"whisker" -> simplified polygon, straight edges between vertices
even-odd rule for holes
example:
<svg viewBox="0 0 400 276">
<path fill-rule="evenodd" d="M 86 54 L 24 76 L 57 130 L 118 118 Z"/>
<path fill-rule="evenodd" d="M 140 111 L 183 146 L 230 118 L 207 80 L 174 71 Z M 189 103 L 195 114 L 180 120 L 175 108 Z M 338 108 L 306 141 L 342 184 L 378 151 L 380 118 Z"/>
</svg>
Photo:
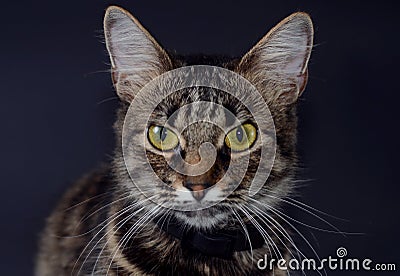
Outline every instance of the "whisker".
<svg viewBox="0 0 400 276">
<path fill-rule="evenodd" d="M 133 234 L 137 233 L 140 229 L 140 227 L 145 227 L 148 223 L 152 217 L 153 214 L 157 213 L 160 208 L 161 210 L 161 207 L 157 205 L 154 208 L 149 211 L 148 211 L 138 220 L 133 224 L 130 228 L 123 236 L 120 240 L 117 245 L 117 249 L 116 247 L 113 252 L 115 252 L 112 257 L 109 264 L 106 274 L 106 276 L 107 276 L 111 268 L 114 259 L 118 252 L 121 247 L 121 246 L 125 246 L 125 243 L 130 240 L 133 236 Z"/>
<path fill-rule="evenodd" d="M 290 201 L 293 201 L 293 204 L 297 204 L 302 206 L 303 207 L 308 208 L 311 210 L 326 216 L 329 217 L 339 220 L 344 221 L 350 221 L 347 219 L 341 218 L 327 213 L 309 205 L 308 205 L 305 203 L 295 199 L 289 196 L 284 196 L 286 197 L 282 198 L 278 195 L 278 198 L 275 198 L 280 200 L 282 199 L 286 199 Z M 268 193 L 277 195 L 276 192 L 270 189 L 267 189 Z"/>
<path fill-rule="evenodd" d="M 109 97 L 100 101 L 95 104 L 100 105 L 107 102 L 115 100 L 118 100 L 119 98 L 115 96 L 111 97 Z"/>
<path fill-rule="evenodd" d="M 280 241 L 285 247 L 289 252 L 292 257 L 295 258 L 294 254 L 292 252 L 285 242 L 281 240 L 279 236 L 275 232 L 269 225 L 270 224 L 287 240 L 288 240 L 291 245 L 296 250 L 297 256 L 301 259 L 302 255 L 305 259 L 306 257 L 305 256 L 297 246 L 294 242 L 293 240 L 284 228 L 277 221 L 273 219 L 274 218 L 266 213 L 265 214 L 265 215 L 269 217 L 276 222 L 275 223 L 275 224 L 271 222 L 265 217 L 263 212 L 258 208 L 252 204 L 252 208 L 256 208 L 251 210 L 256 213 L 256 214 L 265 224 L 273 233 L 273 234 L 277 236 Z M 302 270 L 302 271 L 305 276 L 304 270 Z M 250 206 L 246 208 L 250 209 Z"/>
<path fill-rule="evenodd" d="M 274 251 L 275 256 L 283 258 L 281 253 L 277 246 L 273 240 L 269 235 L 259 224 L 254 218 L 243 209 L 242 210 L 241 206 L 238 206 L 239 210 L 243 212 L 245 215 L 256 228 L 260 233 L 263 237 L 267 245 L 269 240 L 270 242 L 272 247 L 273 253 Z"/>
<path fill-rule="evenodd" d="M 112 232 L 115 233 L 121 228 L 130 220 L 135 217 L 135 215 L 144 209 L 144 207 L 141 207 L 134 212 L 130 214 L 115 225 L 104 234 L 97 242 L 92 248 L 92 250 L 100 243 L 103 238 L 108 237 L 108 235 Z M 97 256 L 96 261 L 93 267 L 92 271 L 93 273 L 95 269 L 100 258 L 108 243 L 109 239 L 110 238 L 107 238 L 106 242 L 105 242 Z M 114 231 L 112 230 L 116 227 L 119 227 Z M 91 253 L 91 250 L 88 255 L 88 257 Z"/>
<path fill-rule="evenodd" d="M 249 197 L 250 199 L 259 204 L 266 207 L 277 216 L 281 219 L 297 233 L 305 242 L 310 249 L 320 262 L 321 262 L 321 259 L 319 255 L 316 251 L 315 249 L 304 235 L 292 224 L 277 212 L 276 213 L 277 209 L 271 206 L 266 206 L 258 201 L 254 199 Z M 317 272 L 321 275 L 323 274 L 319 271 Z M 326 274 L 325 268 L 324 270 L 325 274 Z"/>
<path fill-rule="evenodd" d="M 323 232 L 338 234 L 340 234 L 344 236 L 349 235 L 361 235 L 364 233 L 344 232 L 342 231 L 335 226 L 331 223 L 309 210 L 292 202 L 289 201 L 282 198 L 277 197 L 270 195 L 265 195 L 267 196 L 276 199 L 280 200 L 294 207 L 298 208 L 323 222 L 333 229 L 334 230 L 325 229 L 310 225 L 307 224 L 299 221 L 283 213 L 282 214 L 291 220 L 309 228 Z M 272 206 L 268 206 L 269 208 L 273 208 Z M 280 213 L 282 211 L 276 210 Z"/>
<path fill-rule="evenodd" d="M 245 233 L 246 237 L 249 242 L 251 254 L 252 263 L 254 260 L 253 253 L 253 249 L 251 241 L 247 230 L 242 219 L 236 211 L 232 208 L 231 209 L 232 213 L 234 214 L 241 226 Z"/>
<path fill-rule="evenodd" d="M 101 211 L 111 206 L 112 205 L 124 200 L 125 200 L 131 197 L 129 194 L 128 196 L 121 198 L 104 205 L 91 213 L 87 215 L 84 215 L 76 225 L 74 230 L 76 230 L 79 226 L 80 225 L 87 220 Z M 113 215 L 109 216 L 111 217 L 107 217 L 101 222 L 99 224 L 95 226 L 91 229 L 85 232 L 78 235 L 70 236 L 64 236 L 64 238 L 70 238 L 81 237 L 86 235 L 92 232 L 103 225 L 108 219 L 112 218 Z"/>
<path fill-rule="evenodd" d="M 83 255 L 88 248 L 88 247 L 104 229 L 105 229 L 113 222 L 128 212 L 133 209 L 138 205 L 142 204 L 142 203 L 147 201 L 151 198 L 149 198 L 142 201 L 135 202 L 135 204 L 130 205 L 122 209 L 115 213 L 104 221 L 105 223 L 108 219 L 109 220 L 101 229 L 97 231 L 97 232 L 91 239 L 84 248 L 81 252 L 73 267 L 72 271 L 74 271 L 76 266 L 78 262 L 83 256 Z M 90 255 L 94 249 L 98 244 L 104 237 L 108 232 L 100 238 L 92 248 L 85 258 L 78 272 L 79 275 L 80 271 Z"/>
<path fill-rule="evenodd" d="M 264 221 L 265 224 L 278 239 L 281 243 L 281 244 L 285 246 L 287 250 L 291 253 L 290 249 L 287 246 L 285 242 L 284 243 L 278 234 L 277 236 L 277 233 Z M 242 210 L 248 218 L 254 220 L 259 226 L 263 230 L 268 234 L 261 226 L 249 213 Z M 254 213 L 258 216 L 257 217 L 261 219 L 257 212 L 255 212 L 249 207 L 244 205 L 243 208 L 243 209 L 247 209 L 249 212 Z M 272 238 L 271 239 L 272 241 Z"/>
</svg>

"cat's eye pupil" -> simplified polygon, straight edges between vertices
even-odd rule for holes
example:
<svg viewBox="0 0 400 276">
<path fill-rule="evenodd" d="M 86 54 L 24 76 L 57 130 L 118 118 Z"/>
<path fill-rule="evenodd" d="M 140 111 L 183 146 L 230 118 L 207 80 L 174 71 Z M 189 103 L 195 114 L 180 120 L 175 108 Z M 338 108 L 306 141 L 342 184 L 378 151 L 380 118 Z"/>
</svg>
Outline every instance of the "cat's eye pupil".
<svg viewBox="0 0 400 276">
<path fill-rule="evenodd" d="M 242 142 L 243 138 L 243 130 L 241 126 L 239 126 L 236 131 L 236 137 L 239 142 Z"/>
<path fill-rule="evenodd" d="M 167 135 L 167 129 L 166 128 L 162 128 L 160 132 L 160 140 L 163 141 L 164 141 Z"/>
</svg>

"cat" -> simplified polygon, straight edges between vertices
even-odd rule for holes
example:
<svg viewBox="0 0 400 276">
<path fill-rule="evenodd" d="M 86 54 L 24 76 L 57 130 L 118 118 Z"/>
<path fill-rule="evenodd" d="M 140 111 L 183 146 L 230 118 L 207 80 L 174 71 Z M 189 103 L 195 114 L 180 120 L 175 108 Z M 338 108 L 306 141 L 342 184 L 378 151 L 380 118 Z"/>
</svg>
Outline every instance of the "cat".
<svg viewBox="0 0 400 276">
<path fill-rule="evenodd" d="M 273 28 L 248 52 L 240 59 L 221 56 L 181 56 L 163 49 L 135 17 L 121 7 L 111 6 L 106 11 L 104 21 L 105 40 L 111 62 L 112 80 L 121 103 L 114 127 L 117 138 L 115 152 L 109 163 L 83 177 L 68 190 L 49 218 L 41 236 L 35 274 L 39 276 L 72 275 L 287 275 L 287 271 L 279 270 L 275 265 L 268 270 L 259 270 L 256 262 L 265 255 L 289 258 L 294 250 L 289 228 L 279 210 L 281 199 L 292 194 L 298 159 L 296 153 L 297 101 L 305 88 L 308 76 L 307 66 L 313 45 L 313 24 L 308 14 L 300 12 L 292 14 Z M 276 145 L 276 151 L 270 174 L 256 194 L 249 196 L 249 190 L 261 159 L 259 134 L 268 130 L 260 129 L 248 108 L 234 96 L 221 90 L 208 87 L 190 87 L 173 92 L 155 106 L 146 130 L 126 122 L 131 103 L 137 99 L 140 90 L 162 74 L 193 65 L 206 65 L 223 68 L 248 80 L 261 94 L 263 103 L 267 106 L 274 122 Z M 239 118 L 241 122 L 227 135 L 210 123 L 200 121 L 189 125 L 180 133 L 174 133 L 174 127 L 205 110 L 194 109 L 182 111 L 183 106 L 202 101 L 218 104 Z M 123 154 L 124 132 L 130 135 L 127 141 L 134 141 L 136 136 L 146 133 L 145 154 L 150 166 L 167 187 L 160 188 L 143 176 L 145 170 L 129 171 Z M 177 156 L 189 164 L 199 163 L 199 146 L 207 141 L 216 148 L 215 161 L 211 168 L 199 175 L 184 175 L 171 167 L 169 162 Z M 244 149 L 250 153 L 244 176 L 229 193 L 218 184 L 230 163 L 240 159 L 239 153 Z M 176 209 L 157 204 L 151 197 L 176 206 L 194 205 L 205 206 L 219 196 L 224 199 L 215 204 L 194 210 Z M 226 112 L 216 112 L 209 116 L 213 121 L 227 122 Z M 154 194 L 147 198 L 133 181 L 150 188 Z M 176 193 L 179 189 L 190 193 L 183 201 Z M 166 128 L 162 123 L 175 112 L 175 117 Z M 145 98 L 150 103 L 154 98 L 150 95 Z M 236 91 L 239 95 L 247 91 Z M 247 138 L 243 144 L 243 133 Z M 211 114 L 211 109 L 204 114 Z"/>
</svg>

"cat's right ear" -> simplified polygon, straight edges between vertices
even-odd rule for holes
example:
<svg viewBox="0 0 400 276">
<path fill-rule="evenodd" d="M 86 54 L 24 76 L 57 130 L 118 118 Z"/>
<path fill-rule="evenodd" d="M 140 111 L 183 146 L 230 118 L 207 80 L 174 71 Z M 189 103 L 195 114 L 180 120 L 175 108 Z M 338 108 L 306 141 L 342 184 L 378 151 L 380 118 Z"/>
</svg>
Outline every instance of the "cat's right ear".
<svg viewBox="0 0 400 276">
<path fill-rule="evenodd" d="M 112 78 L 118 95 L 123 101 L 131 102 L 137 92 L 150 81 L 159 75 L 172 68 L 172 63 L 166 52 L 162 48 L 141 24 L 128 12 L 120 7 L 110 6 L 106 11 L 104 19 L 104 30 L 106 45 L 111 61 Z"/>
</svg>

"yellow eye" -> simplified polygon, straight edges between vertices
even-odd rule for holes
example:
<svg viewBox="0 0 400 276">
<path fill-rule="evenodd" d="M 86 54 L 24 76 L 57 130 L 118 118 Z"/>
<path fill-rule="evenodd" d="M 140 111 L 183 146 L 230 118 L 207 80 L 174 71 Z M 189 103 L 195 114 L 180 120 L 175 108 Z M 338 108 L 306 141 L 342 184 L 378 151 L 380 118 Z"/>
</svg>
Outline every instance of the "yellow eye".
<svg viewBox="0 0 400 276">
<path fill-rule="evenodd" d="M 228 133 L 225 139 L 225 141 L 226 145 L 234 151 L 242 151 L 247 149 L 255 142 L 257 135 L 257 131 L 255 127 L 251 124 L 244 124 L 240 126 L 239 126 Z"/>
<path fill-rule="evenodd" d="M 156 148 L 160 150 L 170 150 L 174 148 L 178 145 L 179 141 L 178 137 L 177 136 L 174 132 L 167 128 L 160 126 L 150 126 L 149 130 L 148 131 L 148 137 L 151 144 Z"/>
</svg>

